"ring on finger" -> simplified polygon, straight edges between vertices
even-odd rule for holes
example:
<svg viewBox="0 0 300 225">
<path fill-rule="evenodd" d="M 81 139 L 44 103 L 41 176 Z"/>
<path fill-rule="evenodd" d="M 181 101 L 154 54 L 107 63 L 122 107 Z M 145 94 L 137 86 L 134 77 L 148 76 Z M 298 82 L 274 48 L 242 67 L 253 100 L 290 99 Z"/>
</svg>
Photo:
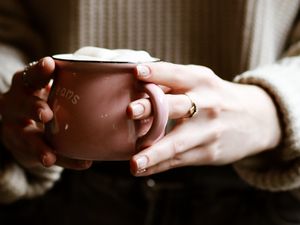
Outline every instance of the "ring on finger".
<svg viewBox="0 0 300 225">
<path fill-rule="evenodd" d="M 189 95 L 191 94 L 186 93 L 185 94 L 189 99 L 191 103 L 191 107 L 189 109 L 187 113 L 183 118 L 190 118 L 195 117 L 198 113 L 198 108 L 195 102 L 191 96 Z"/>
</svg>

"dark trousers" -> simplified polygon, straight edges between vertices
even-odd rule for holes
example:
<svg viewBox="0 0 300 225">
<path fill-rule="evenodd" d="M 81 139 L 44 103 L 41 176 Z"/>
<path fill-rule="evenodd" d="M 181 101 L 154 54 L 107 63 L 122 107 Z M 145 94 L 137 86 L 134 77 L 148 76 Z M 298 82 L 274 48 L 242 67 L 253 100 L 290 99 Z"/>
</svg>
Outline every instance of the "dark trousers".
<svg viewBox="0 0 300 225">
<path fill-rule="evenodd" d="M 145 178 L 136 178 L 130 175 L 128 163 L 122 162 L 110 163 L 97 163 L 91 169 L 84 171 L 65 171 L 61 179 L 52 190 L 45 195 L 32 200 L 24 200 L 8 205 L 0 205 L 0 224 L 7 225 L 28 225 L 95 225 L 207 225 L 285 225 L 300 224 L 300 203 L 287 192 L 273 193 L 257 190 L 249 186 L 239 179 L 230 166 L 220 167 L 194 167 L 177 169 L 157 175 Z"/>
</svg>

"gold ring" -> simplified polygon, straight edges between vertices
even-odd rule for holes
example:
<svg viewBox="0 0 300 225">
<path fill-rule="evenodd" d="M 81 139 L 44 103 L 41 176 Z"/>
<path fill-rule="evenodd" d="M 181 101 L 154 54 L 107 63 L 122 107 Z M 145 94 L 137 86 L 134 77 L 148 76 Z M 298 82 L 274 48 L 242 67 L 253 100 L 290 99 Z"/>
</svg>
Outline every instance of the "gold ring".
<svg viewBox="0 0 300 225">
<path fill-rule="evenodd" d="M 24 69 L 22 74 L 22 78 L 23 84 L 26 88 L 32 88 L 33 86 L 30 81 L 28 76 L 28 72 L 30 69 L 32 67 L 38 63 L 39 62 L 36 61 L 29 63 Z"/>
<path fill-rule="evenodd" d="M 185 114 L 184 118 L 191 118 L 197 115 L 198 113 L 198 108 L 196 104 L 193 100 L 189 94 L 185 93 L 185 94 L 189 99 L 191 102 L 191 106 L 188 111 L 186 115 Z"/>
</svg>

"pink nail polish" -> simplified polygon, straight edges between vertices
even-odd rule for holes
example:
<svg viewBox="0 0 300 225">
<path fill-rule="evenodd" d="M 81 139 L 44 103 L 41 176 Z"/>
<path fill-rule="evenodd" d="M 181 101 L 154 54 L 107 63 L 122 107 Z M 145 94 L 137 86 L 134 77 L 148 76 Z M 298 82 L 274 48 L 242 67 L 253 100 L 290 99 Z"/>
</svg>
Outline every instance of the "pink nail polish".
<svg viewBox="0 0 300 225">
<path fill-rule="evenodd" d="M 146 156 L 142 156 L 136 159 L 137 168 L 137 171 L 142 171 L 146 169 L 148 162 L 148 158 Z"/>
<path fill-rule="evenodd" d="M 42 154 L 41 157 L 42 164 L 44 167 L 48 167 L 47 162 L 47 156 L 44 154 Z"/>
<path fill-rule="evenodd" d="M 143 105 L 138 103 L 139 104 L 133 104 L 132 106 L 132 110 L 133 116 L 137 117 L 143 114 L 145 110 L 145 109 Z"/>
<path fill-rule="evenodd" d="M 146 77 L 150 74 L 150 70 L 147 66 L 139 65 L 137 67 L 138 76 L 142 77 Z"/>
</svg>

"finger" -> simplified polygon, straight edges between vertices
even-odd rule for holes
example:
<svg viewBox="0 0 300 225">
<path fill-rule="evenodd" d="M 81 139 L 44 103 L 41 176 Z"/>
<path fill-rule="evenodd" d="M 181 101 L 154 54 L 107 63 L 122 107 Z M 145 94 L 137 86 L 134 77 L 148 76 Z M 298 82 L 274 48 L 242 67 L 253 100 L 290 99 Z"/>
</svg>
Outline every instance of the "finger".
<svg viewBox="0 0 300 225">
<path fill-rule="evenodd" d="M 48 167 L 49 167 L 55 164 L 56 160 L 56 156 L 52 148 L 48 145 L 46 143 L 44 140 L 43 134 L 42 130 L 38 129 L 37 125 L 34 123 L 24 129 L 24 134 L 26 135 L 22 136 L 27 143 L 28 149 L 31 149 L 31 152 L 37 156 L 33 157 L 36 158 L 43 166 Z"/>
<path fill-rule="evenodd" d="M 158 164 L 164 161 L 172 158 L 176 155 L 183 152 L 187 151 L 192 148 L 203 145 L 212 141 L 216 139 L 217 135 L 212 127 L 206 126 L 201 125 L 201 121 L 198 120 L 196 123 L 191 120 L 190 122 L 184 122 L 177 126 L 169 133 L 163 138 L 155 144 L 145 149 L 132 157 L 131 162 L 131 170 L 137 172 L 148 168 Z M 201 129 L 205 126 L 205 130 Z M 200 131 L 198 132 L 190 132 L 192 131 Z"/>
<path fill-rule="evenodd" d="M 36 126 L 34 123 L 24 129 L 24 134 L 19 138 L 23 138 L 26 142 L 23 146 L 28 146 L 28 148 L 31 152 L 33 161 L 36 161 L 36 158 L 44 167 L 49 167 L 55 164 L 62 167 L 70 169 L 80 170 L 87 169 L 92 165 L 92 161 L 90 160 L 80 160 L 68 158 L 57 154 L 51 147 L 46 144 L 44 140 L 43 133 L 41 130 L 37 130 Z"/>
<path fill-rule="evenodd" d="M 28 99 L 28 104 L 24 111 L 23 115 L 25 119 L 30 118 L 38 122 L 46 123 L 46 122 L 50 121 L 53 117 L 53 112 L 45 101 L 34 96 L 30 96 Z"/>
<path fill-rule="evenodd" d="M 49 167 L 53 166 L 56 162 L 57 161 L 57 157 L 55 153 L 54 154 L 53 150 L 47 147 L 48 148 L 43 148 L 42 152 L 40 156 L 40 160 L 43 166 L 45 167 Z"/>
<path fill-rule="evenodd" d="M 190 98 L 186 95 L 182 94 L 175 95 L 171 95 L 167 94 L 167 100 L 169 107 L 169 118 L 172 119 L 177 119 L 182 118 L 187 116 L 190 110 L 193 105 Z M 127 110 L 128 114 L 130 118 L 136 120 L 148 118 L 151 114 L 152 110 L 151 107 L 151 103 L 149 99 L 139 99 L 135 101 L 130 103 Z"/>
<path fill-rule="evenodd" d="M 36 93 L 35 92 L 35 96 L 36 96 L 45 101 L 49 100 L 48 99 L 48 97 L 50 93 L 51 88 L 50 84 L 46 84 L 48 85 L 44 88 L 43 88 Z"/>
<path fill-rule="evenodd" d="M 84 170 L 90 168 L 92 164 L 92 161 L 90 160 L 81 160 L 68 158 L 61 155 L 57 155 L 56 165 L 69 169 L 78 170 Z"/>
<path fill-rule="evenodd" d="M 153 83 L 169 87 L 173 90 L 182 91 L 186 91 L 197 86 L 197 85 L 203 81 L 203 77 L 211 76 L 215 77 L 215 74 L 209 68 L 201 66 L 189 65 L 182 65 L 163 62 L 158 62 L 160 63 L 142 64 L 138 65 L 135 70 L 135 74 L 138 79 L 149 82 L 153 82 Z"/>
<path fill-rule="evenodd" d="M 17 120 L 20 124 L 25 125 L 29 122 L 28 121 L 32 120 L 36 122 L 45 123 L 49 122 L 53 117 L 53 112 L 45 101 L 38 98 L 34 96 L 29 96 L 27 100 L 26 99 L 26 104 L 22 104 L 21 108 L 20 106 L 18 112 L 13 112 L 13 117 L 12 115 L 10 119 L 9 117 L 6 118 L 15 122 Z"/>
<path fill-rule="evenodd" d="M 30 168 L 36 166 L 42 165 L 48 167 L 54 164 L 56 160 L 56 157 L 53 151 L 53 149 L 44 142 L 42 132 L 36 127 L 34 123 L 33 123 L 24 128 L 18 125 L 6 124 L 3 128 L 3 140 L 6 146 L 10 149 L 12 153 L 21 164 L 27 168 Z"/>
<path fill-rule="evenodd" d="M 139 99 L 130 103 L 127 109 L 127 113 L 129 117 L 129 118 L 134 119 L 144 119 L 150 116 L 151 114 L 151 103 L 149 99 L 147 98 L 141 98 L 143 99 Z"/>
<path fill-rule="evenodd" d="M 153 117 L 148 117 L 148 118 L 135 121 L 135 128 L 137 135 L 137 137 L 141 137 L 145 135 L 150 129 L 152 125 L 153 121 Z"/>
<path fill-rule="evenodd" d="M 146 169 L 137 171 L 138 172 L 133 175 L 138 176 L 148 176 L 154 174 L 163 172 L 172 169 L 180 167 L 189 166 L 194 166 L 207 165 L 211 163 L 213 158 L 210 153 L 205 147 L 200 146 L 198 147 L 197 147 L 176 155 L 172 158 L 166 160 Z"/>
<path fill-rule="evenodd" d="M 12 107 L 8 106 L 3 108 L 6 109 L 5 114 L 5 120 L 8 121 L 16 122 L 16 121 L 24 125 L 24 120 L 26 125 L 28 120 L 33 120 L 37 122 L 40 122 L 45 123 L 49 121 L 53 118 L 53 113 L 48 104 L 46 101 L 39 98 L 33 95 L 29 95 L 25 98 L 16 100 L 17 102 Z M 13 102 L 14 98 L 13 97 L 12 100 L 8 100 Z M 10 107 L 10 110 L 8 110 L 9 108 Z"/>
<path fill-rule="evenodd" d="M 52 77 L 52 73 L 54 72 L 55 66 L 54 60 L 50 57 L 45 57 L 41 59 L 40 59 L 38 63 L 36 64 L 30 65 L 27 67 L 25 69 L 21 74 L 21 78 L 20 82 L 22 82 L 22 85 L 32 91 L 35 91 L 40 89 L 46 86 L 49 82 Z"/>
<path fill-rule="evenodd" d="M 166 86 L 160 85 L 158 86 L 164 91 L 162 92 L 167 93 L 171 92 L 172 89 Z"/>
<path fill-rule="evenodd" d="M 55 164 L 56 160 L 56 156 L 52 148 L 48 145 L 46 143 L 44 140 L 43 133 L 41 129 L 39 129 L 37 125 L 33 122 L 33 123 L 23 129 L 24 132 L 21 133 L 20 139 L 23 139 L 25 143 L 24 146 L 28 146 L 23 149 L 27 149 L 28 152 L 24 152 L 25 156 L 24 158 L 27 157 L 29 152 L 31 153 L 33 161 L 33 165 L 35 161 L 37 161 L 42 165 L 45 167 L 49 167 Z"/>
</svg>

